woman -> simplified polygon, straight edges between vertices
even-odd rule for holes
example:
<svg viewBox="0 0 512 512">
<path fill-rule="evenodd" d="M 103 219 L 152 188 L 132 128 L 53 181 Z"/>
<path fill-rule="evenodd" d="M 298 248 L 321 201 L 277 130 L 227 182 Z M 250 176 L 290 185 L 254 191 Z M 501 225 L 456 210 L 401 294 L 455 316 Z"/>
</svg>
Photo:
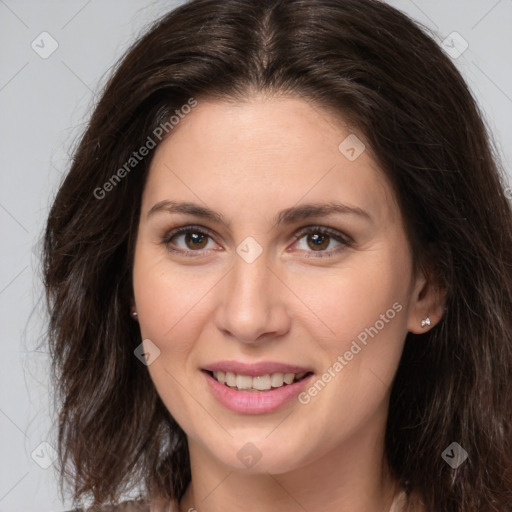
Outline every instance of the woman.
<svg viewBox="0 0 512 512">
<path fill-rule="evenodd" d="M 511 413 L 512 325 L 512 213 L 480 113 L 460 74 L 431 38 L 399 11 L 374 0 L 194 0 L 170 12 L 127 52 L 104 90 L 49 214 L 45 242 L 45 281 L 50 312 L 49 342 L 60 401 L 59 447 L 62 481 L 72 482 L 75 505 L 87 498 L 102 510 L 137 510 L 394 511 L 506 511 L 512 507 Z M 140 485 L 140 500 L 117 504 L 122 492 Z"/>
</svg>

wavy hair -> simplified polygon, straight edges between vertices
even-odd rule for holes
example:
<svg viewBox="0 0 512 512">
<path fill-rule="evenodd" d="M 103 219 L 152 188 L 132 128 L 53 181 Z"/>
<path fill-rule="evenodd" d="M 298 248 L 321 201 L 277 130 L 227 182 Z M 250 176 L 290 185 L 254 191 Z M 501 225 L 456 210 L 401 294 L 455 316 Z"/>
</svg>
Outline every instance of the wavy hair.
<svg viewBox="0 0 512 512">
<path fill-rule="evenodd" d="M 349 121 L 360 130 L 393 188 L 404 219 L 414 260 L 446 294 L 446 311 L 440 324 L 421 336 L 409 332 L 392 389 L 384 449 L 392 472 L 411 493 L 419 495 L 429 511 L 458 512 L 511 511 L 512 499 L 512 211 L 505 192 L 505 177 L 481 112 L 459 72 L 426 29 L 389 5 L 377 0 L 191 0 L 159 19 L 122 57 L 105 86 L 52 205 L 45 230 L 43 272 L 49 316 L 48 338 L 58 411 L 58 447 L 61 491 L 65 483 L 72 484 L 74 501 L 91 496 L 94 504 L 116 503 L 122 493 L 142 481 L 146 495 L 180 500 L 191 478 L 186 436 L 159 399 L 148 373 L 132 352 L 141 343 L 139 327 L 129 316 L 133 253 L 142 194 L 152 152 L 113 184 L 112 177 L 157 128 L 191 99 L 213 98 L 245 101 L 253 92 L 300 97 Z M 468 459 L 455 470 L 440 455 L 454 441 L 468 452 Z"/>
</svg>

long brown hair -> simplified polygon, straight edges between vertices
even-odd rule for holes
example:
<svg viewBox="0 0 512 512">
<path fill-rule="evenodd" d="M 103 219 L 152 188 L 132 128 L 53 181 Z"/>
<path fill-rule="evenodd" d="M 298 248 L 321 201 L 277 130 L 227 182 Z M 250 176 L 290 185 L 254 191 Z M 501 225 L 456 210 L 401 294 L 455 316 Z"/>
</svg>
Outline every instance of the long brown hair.
<svg viewBox="0 0 512 512">
<path fill-rule="evenodd" d="M 143 481 L 146 495 L 180 499 L 191 478 L 186 437 L 159 399 L 146 368 L 132 353 L 141 341 L 137 324 L 130 319 L 131 277 L 135 234 L 151 153 L 114 182 L 112 177 L 156 129 L 192 98 L 216 97 L 242 101 L 255 91 L 298 96 L 343 117 L 359 129 L 393 187 L 404 218 L 416 265 L 421 265 L 446 293 L 446 311 L 440 324 L 421 336 L 409 333 L 392 389 L 386 436 L 386 452 L 390 468 L 405 487 L 420 496 L 429 511 L 458 512 L 512 511 L 512 211 L 504 191 L 504 178 L 477 105 L 459 72 L 426 30 L 395 9 L 377 0 L 193 0 L 167 14 L 127 51 L 107 83 L 52 206 L 45 233 L 44 276 L 50 317 L 48 336 L 59 417 L 58 446 L 62 488 L 66 480 L 72 484 L 75 502 L 91 496 L 94 505 L 117 501 L 121 493 Z M 468 459 L 454 470 L 441 455 L 455 441 L 468 453 Z"/>
</svg>

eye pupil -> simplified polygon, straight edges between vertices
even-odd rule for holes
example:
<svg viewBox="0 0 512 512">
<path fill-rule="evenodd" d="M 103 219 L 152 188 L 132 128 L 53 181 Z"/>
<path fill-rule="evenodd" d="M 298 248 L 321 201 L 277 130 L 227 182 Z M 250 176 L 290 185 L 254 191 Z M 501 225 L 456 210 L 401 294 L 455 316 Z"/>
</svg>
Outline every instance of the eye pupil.
<svg viewBox="0 0 512 512">
<path fill-rule="evenodd" d="M 190 233 L 187 233 L 185 236 L 186 243 L 194 246 L 193 248 L 197 248 L 201 249 L 202 248 L 206 245 L 206 241 L 207 237 L 203 234 L 201 233 L 194 232 Z"/>
<path fill-rule="evenodd" d="M 321 249 L 325 249 L 329 244 L 329 235 L 321 234 L 313 234 L 308 237 L 308 240 L 311 240 L 313 243 L 313 245 L 308 244 L 311 248 L 316 250 Z"/>
</svg>

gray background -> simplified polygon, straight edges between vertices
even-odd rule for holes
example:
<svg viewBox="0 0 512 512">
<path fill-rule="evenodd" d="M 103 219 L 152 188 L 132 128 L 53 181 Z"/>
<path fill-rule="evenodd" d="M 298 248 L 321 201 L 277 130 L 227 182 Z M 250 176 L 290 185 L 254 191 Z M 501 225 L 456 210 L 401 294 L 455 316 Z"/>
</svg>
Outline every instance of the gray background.
<svg viewBox="0 0 512 512">
<path fill-rule="evenodd" d="M 55 433 L 50 416 L 51 392 L 48 388 L 47 354 L 33 349 L 42 335 L 44 313 L 40 305 L 41 289 L 38 263 L 39 239 L 50 200 L 68 166 L 72 148 L 84 127 L 96 96 L 116 58 L 150 22 L 181 1 L 145 2 L 141 0 L 50 0 L 0 0 L 0 180 L 0 323 L 2 347 L 0 368 L 0 512 L 60 511 L 69 508 L 70 501 L 63 503 L 58 498 L 54 464 L 43 470 L 40 464 L 50 461 L 51 450 L 44 443 L 55 446 Z M 457 31 L 470 46 L 455 61 L 475 94 L 493 134 L 505 168 L 511 177 L 512 141 L 512 0 L 394 0 L 389 2 L 434 30 L 440 43 L 459 45 L 450 34 Z M 38 37 L 45 30 L 58 44 L 57 50 L 44 60 L 30 45 L 39 44 L 38 52 L 49 51 L 51 40 Z"/>
</svg>

